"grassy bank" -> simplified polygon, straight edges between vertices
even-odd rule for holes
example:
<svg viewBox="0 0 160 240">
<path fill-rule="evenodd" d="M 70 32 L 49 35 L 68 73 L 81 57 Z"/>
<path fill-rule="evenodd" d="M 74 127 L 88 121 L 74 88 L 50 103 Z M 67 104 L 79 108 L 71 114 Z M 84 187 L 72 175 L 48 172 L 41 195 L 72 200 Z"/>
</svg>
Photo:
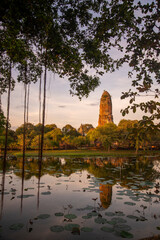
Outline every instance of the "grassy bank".
<svg viewBox="0 0 160 240">
<path fill-rule="evenodd" d="M 66 157 L 64 156 L 75 157 L 100 156 L 104 157 L 111 156 L 123 157 L 128 156 L 136 156 L 136 154 L 134 150 L 111 150 L 110 152 L 98 150 L 51 150 L 49 151 L 44 151 L 43 157 L 44 156 L 55 156 Z M 151 150 L 149 151 L 140 151 L 139 150 L 138 155 L 159 155 L 160 157 L 160 150 Z M 26 157 L 37 156 L 38 156 L 38 152 L 36 151 L 26 151 Z M 18 151 L 13 151 L 8 153 L 8 154 L 14 155 L 17 157 L 22 157 L 22 152 Z"/>
</svg>

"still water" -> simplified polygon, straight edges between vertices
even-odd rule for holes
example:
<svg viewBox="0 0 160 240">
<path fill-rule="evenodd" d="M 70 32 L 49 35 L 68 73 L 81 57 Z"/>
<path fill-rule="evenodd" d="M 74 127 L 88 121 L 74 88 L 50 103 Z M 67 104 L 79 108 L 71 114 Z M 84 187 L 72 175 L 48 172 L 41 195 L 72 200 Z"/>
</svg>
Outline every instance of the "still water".
<svg viewBox="0 0 160 240">
<path fill-rule="evenodd" d="M 93 158 L 59 158 L 52 157 L 44 159 L 40 175 L 37 159 L 33 158 L 28 158 L 25 165 L 25 173 L 22 175 L 22 160 L 8 161 L 5 173 L 1 170 L 0 175 L 1 187 L 0 196 L 1 200 L 0 211 L 0 239 L 9 240 L 21 239 L 26 240 L 49 240 L 54 239 L 58 240 L 83 239 L 111 239 L 116 240 L 125 238 L 130 239 L 141 239 L 155 235 L 160 235 L 160 161 L 159 157 L 119 158 L 110 157 L 106 158 L 97 157 Z"/>
</svg>

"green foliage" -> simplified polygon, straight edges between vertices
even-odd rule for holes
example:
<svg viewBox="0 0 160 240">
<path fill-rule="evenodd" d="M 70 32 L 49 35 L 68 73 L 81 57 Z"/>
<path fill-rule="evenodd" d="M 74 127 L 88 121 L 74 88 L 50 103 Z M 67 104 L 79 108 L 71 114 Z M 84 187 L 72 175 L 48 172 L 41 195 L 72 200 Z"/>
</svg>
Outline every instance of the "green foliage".
<svg viewBox="0 0 160 240">
<path fill-rule="evenodd" d="M 99 126 L 95 129 L 91 131 L 90 130 L 87 136 L 89 137 L 90 141 L 95 141 L 93 142 L 97 141 L 101 144 L 102 144 L 103 147 L 109 151 L 112 144 L 116 142 L 118 138 L 117 131 L 117 126 L 113 123 L 108 123 L 103 126 Z"/>
<path fill-rule="evenodd" d="M 74 137 L 72 141 L 73 146 L 77 147 L 75 148 L 82 147 L 87 147 L 85 146 L 89 145 L 89 141 L 87 137 L 85 136 L 77 136 L 79 137 Z"/>
<path fill-rule="evenodd" d="M 85 136 L 91 129 L 95 129 L 94 128 L 92 124 L 80 124 L 82 125 L 78 128 L 78 132 L 83 136 Z"/>
<path fill-rule="evenodd" d="M 62 129 L 62 131 L 65 136 L 69 136 L 74 137 L 78 136 L 79 134 L 76 129 L 69 124 L 65 125 Z"/>
<path fill-rule="evenodd" d="M 45 124 L 44 131 L 45 133 L 49 132 L 57 128 L 56 124 L 47 124 L 46 126 Z"/>
<path fill-rule="evenodd" d="M 144 118 L 140 121 L 134 120 L 121 120 L 118 125 L 118 129 L 119 135 L 118 139 L 119 145 L 120 147 L 127 148 L 133 147 L 137 150 L 135 151 L 138 152 L 138 149 L 141 148 L 145 149 L 148 148 L 152 148 L 152 144 L 154 147 L 154 145 L 158 147 L 159 146 L 158 142 L 160 130 L 158 129 L 158 125 L 156 125 L 147 117 L 142 117 Z"/>
<path fill-rule="evenodd" d="M 6 119 L 2 111 L 0 113 L 0 137 L 5 128 L 6 123 Z"/>
<path fill-rule="evenodd" d="M 7 144 L 9 149 L 18 149 L 17 140 L 18 140 L 16 134 L 13 130 L 9 129 L 8 130 L 8 135 Z M 0 148 L 4 148 L 5 146 L 5 129 L 1 132 L 0 139 Z"/>
<path fill-rule="evenodd" d="M 133 130 L 138 123 L 138 121 L 136 120 L 127 120 L 123 119 L 119 122 L 118 127 L 118 141 L 119 147 L 126 148 L 130 148 L 135 146 L 135 139 L 133 134 Z"/>
<path fill-rule="evenodd" d="M 122 99 L 126 98 L 130 98 L 130 105 L 125 109 L 121 111 L 123 115 L 127 114 L 131 109 L 134 113 L 138 107 L 145 113 L 150 113 L 150 120 L 160 119 L 159 104 L 158 99 L 160 95 L 158 86 L 160 82 L 159 67 L 160 69 L 159 56 L 159 10 L 158 1 L 143 2 L 127 1 L 111 1 L 97 0 L 81 1 L 71 0 L 73 1 L 39 1 L 36 5 L 33 1 L 29 2 L 22 0 L 20 5 L 14 1 L 1 5 L 0 12 L 0 57 L 1 75 L 0 88 L 2 93 L 7 89 L 8 85 L 9 64 L 10 62 L 18 68 L 19 72 L 19 81 L 35 82 L 40 75 L 43 66 L 62 77 L 66 75 L 70 83 L 71 88 L 70 92 L 80 97 L 87 96 L 100 84 L 98 75 L 94 76 L 89 75 L 88 67 L 94 68 L 99 75 L 104 74 L 99 68 L 112 72 L 124 65 L 128 64 L 129 68 L 128 76 L 132 78 L 131 85 L 132 89 L 122 93 Z M 153 94 L 153 100 L 139 103 L 135 102 L 140 95 L 148 95 Z M 119 58 L 112 57 L 111 49 L 115 49 L 121 53 Z M 12 78 L 12 86 L 14 87 L 15 82 Z M 27 69 L 27 76 L 24 75 Z M 84 65 L 87 64 L 87 69 Z"/>
<path fill-rule="evenodd" d="M 35 128 L 33 124 L 31 123 L 26 123 L 26 132 L 29 136 L 34 129 L 35 131 Z M 16 134 L 19 135 L 23 134 L 24 130 L 24 124 L 21 125 L 21 126 L 16 129 Z"/>
<path fill-rule="evenodd" d="M 63 136 L 63 134 L 61 130 L 62 129 L 57 128 L 53 129 L 52 131 L 50 131 L 46 134 L 45 135 L 47 138 L 48 136 L 51 141 L 52 141 L 53 147 L 59 147 L 59 145 Z"/>
<path fill-rule="evenodd" d="M 99 80 L 97 76 L 90 76 L 88 70 L 86 70 L 84 63 L 92 60 L 93 56 L 89 53 L 97 50 L 97 53 L 100 46 L 93 43 L 92 34 L 89 34 L 89 27 L 94 18 L 94 13 L 98 13 L 100 8 L 99 1 L 88 0 L 87 5 L 85 1 L 77 2 L 76 0 L 68 1 L 50 1 L 46 0 L 45 2 L 40 1 L 35 4 L 33 1 L 29 2 L 22 0 L 20 5 L 15 1 L 9 2 L 0 7 L 0 11 L 1 15 L 0 20 L 1 27 L 0 32 L 0 58 L 1 62 L 5 62 L 1 59 L 8 57 L 16 66 L 19 72 L 18 80 L 27 83 L 32 82 L 36 82 L 42 71 L 42 66 L 56 73 L 62 78 L 66 74 L 72 88 L 71 93 L 80 96 L 78 97 L 86 96 L 99 85 Z M 4 92 L 6 88 L 5 80 L 5 74 L 2 73 Z M 86 46 L 89 38 L 90 45 Z M 100 59 L 95 63 L 99 64 Z M 1 68 L 5 71 L 6 67 Z"/>
</svg>

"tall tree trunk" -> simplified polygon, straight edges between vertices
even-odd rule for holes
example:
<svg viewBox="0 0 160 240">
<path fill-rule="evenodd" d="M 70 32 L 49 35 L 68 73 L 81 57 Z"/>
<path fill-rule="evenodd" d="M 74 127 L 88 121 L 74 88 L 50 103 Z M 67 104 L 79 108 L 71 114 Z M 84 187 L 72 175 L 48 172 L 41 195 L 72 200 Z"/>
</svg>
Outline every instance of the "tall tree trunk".
<svg viewBox="0 0 160 240">
<path fill-rule="evenodd" d="M 40 77 L 39 88 L 39 125 L 40 123 L 41 124 L 41 93 L 42 79 L 42 73 Z M 39 160 L 40 160 L 40 156 L 41 142 L 41 131 L 39 131 L 39 150 L 38 148 L 39 153 L 38 151 L 39 156 Z M 40 130 L 41 129 L 41 125 L 40 126 Z"/>
<path fill-rule="evenodd" d="M 39 133 L 39 146 L 38 150 L 39 162 L 39 168 L 38 181 L 38 185 L 37 200 L 37 209 L 39 209 L 40 199 L 39 200 L 40 192 L 40 186 L 41 170 L 41 164 L 42 160 L 41 153 L 41 142 L 42 130 L 42 126 L 40 125 L 41 132 L 40 130 Z M 41 124 L 41 113 L 42 115 L 41 108 L 41 94 L 42 90 L 41 92 L 42 88 L 42 73 L 40 77 L 39 88 L 39 124 Z"/>
<path fill-rule="evenodd" d="M 41 135 L 41 142 L 40 157 L 39 161 L 40 165 L 40 169 L 41 171 L 41 167 L 43 154 L 44 136 L 44 130 L 45 120 L 45 116 L 46 100 L 46 89 L 47 75 L 47 71 L 46 60 L 45 58 L 45 62 L 44 75 L 44 81 L 43 96 L 43 103 L 42 116 L 42 120 Z M 46 53 L 47 55 L 47 51 L 46 49 Z"/>
<path fill-rule="evenodd" d="M 9 115 L 10 105 L 10 101 L 11 85 L 11 74 L 12 64 L 10 60 L 9 72 L 8 87 L 8 93 L 7 108 L 7 112 L 6 127 L 5 138 L 5 142 L 4 157 L 4 165 L 6 165 L 7 148 L 8 142 L 8 135 L 9 119 Z"/>
<path fill-rule="evenodd" d="M 11 85 L 11 77 L 12 71 L 11 73 L 12 68 L 12 64 L 10 59 L 9 73 L 8 84 L 8 91 L 7 108 L 7 115 L 6 124 L 5 141 L 4 157 L 3 162 L 3 168 L 2 185 L 1 202 L 1 213 L 0 218 L 2 215 L 3 208 L 4 198 L 4 194 L 5 184 L 5 180 L 6 164 L 7 149 L 8 141 L 8 135 L 9 119 L 9 115 L 10 105 L 10 101 Z M 1 110 L 1 106 L 0 104 L 0 108 Z"/>
<path fill-rule="evenodd" d="M 24 178 L 25 162 L 25 158 L 26 142 L 26 119 L 27 103 L 27 67 L 26 65 L 25 72 L 25 76 L 24 91 L 24 119 L 23 134 L 23 155 L 22 170 L 22 179 L 21 194 L 21 211 L 22 213 L 23 203 L 23 198 L 24 182 Z"/>
<path fill-rule="evenodd" d="M 47 48 L 45 51 L 45 56 L 44 73 L 44 78 L 43 95 L 43 102 L 42 117 L 41 134 L 40 144 L 39 159 L 39 172 L 38 183 L 38 187 L 37 204 L 38 209 L 39 207 L 39 202 L 40 186 L 40 180 L 41 176 L 42 162 L 43 153 L 44 137 L 44 133 L 45 117 L 46 100 L 46 90 L 47 74 Z M 41 113 L 41 83 L 41 79 L 40 79 L 39 96 L 39 101 L 40 107 L 39 111 L 40 111 L 39 113 Z M 41 120 L 40 114 L 39 116 L 39 120 Z"/>
<path fill-rule="evenodd" d="M 5 182 L 5 176 L 6 166 L 4 163 L 3 168 L 2 183 L 1 184 L 2 188 L 1 189 L 1 206 L 0 219 L 2 218 L 3 211 L 4 197 Z"/>
<path fill-rule="evenodd" d="M 1 96 L 1 92 L 0 94 L 0 113 L 2 113 L 2 109 Z"/>
<path fill-rule="evenodd" d="M 27 85 L 28 84 L 24 83 L 24 120 L 23 135 L 23 167 L 22 171 L 24 168 L 25 161 L 25 157 L 26 143 L 26 105 L 27 101 L 26 103 L 27 99 Z"/>
<path fill-rule="evenodd" d="M 23 198 L 24 184 L 24 168 L 23 166 L 22 175 L 22 179 L 21 192 L 21 211 L 22 213 L 23 205 Z"/>
<path fill-rule="evenodd" d="M 27 111 L 26 109 L 27 114 L 26 119 L 26 123 L 30 122 L 28 121 L 29 115 L 29 104 L 30 90 L 30 83 L 28 83 L 27 87 L 28 85 L 27 94 L 27 107 L 26 105 Z"/>
</svg>

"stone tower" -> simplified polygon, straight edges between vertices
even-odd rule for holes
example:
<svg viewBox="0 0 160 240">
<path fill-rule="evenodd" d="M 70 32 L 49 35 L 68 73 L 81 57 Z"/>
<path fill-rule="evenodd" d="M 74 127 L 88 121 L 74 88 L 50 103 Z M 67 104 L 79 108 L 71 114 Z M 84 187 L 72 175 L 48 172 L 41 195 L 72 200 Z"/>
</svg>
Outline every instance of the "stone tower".
<svg viewBox="0 0 160 240">
<path fill-rule="evenodd" d="M 111 123 L 113 122 L 112 109 L 112 103 L 110 94 L 106 91 L 104 91 L 101 97 L 100 104 L 100 110 L 99 117 L 98 126 L 102 126 L 107 123 Z"/>
</svg>

